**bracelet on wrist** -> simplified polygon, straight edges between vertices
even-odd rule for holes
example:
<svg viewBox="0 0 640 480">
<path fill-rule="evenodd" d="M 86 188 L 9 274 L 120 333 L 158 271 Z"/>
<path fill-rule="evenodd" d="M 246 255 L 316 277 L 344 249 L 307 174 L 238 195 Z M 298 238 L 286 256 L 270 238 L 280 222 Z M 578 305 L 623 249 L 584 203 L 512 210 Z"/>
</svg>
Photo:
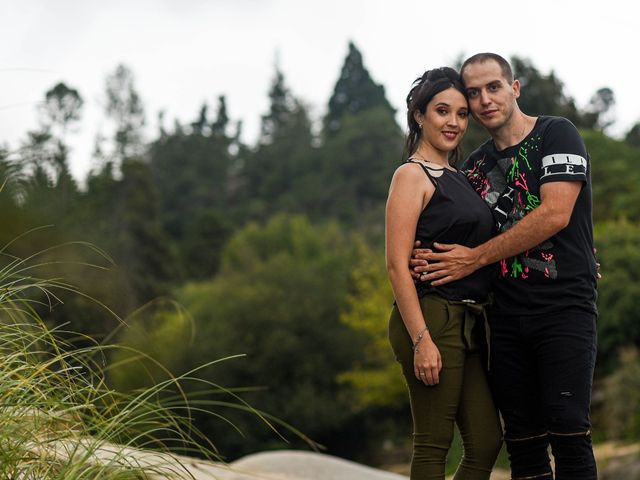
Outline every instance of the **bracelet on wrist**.
<svg viewBox="0 0 640 480">
<path fill-rule="evenodd" d="M 416 354 L 418 351 L 418 346 L 424 336 L 425 333 L 429 331 L 428 327 L 426 325 L 423 330 L 419 333 L 416 339 L 413 343 L 412 349 Z"/>
</svg>

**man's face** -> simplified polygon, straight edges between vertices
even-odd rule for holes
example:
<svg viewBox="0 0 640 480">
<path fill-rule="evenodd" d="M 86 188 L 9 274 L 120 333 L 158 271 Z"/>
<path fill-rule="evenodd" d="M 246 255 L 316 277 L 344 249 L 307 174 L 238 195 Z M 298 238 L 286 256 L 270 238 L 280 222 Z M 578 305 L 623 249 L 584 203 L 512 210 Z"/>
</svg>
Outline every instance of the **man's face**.
<svg viewBox="0 0 640 480">
<path fill-rule="evenodd" d="M 474 118 L 483 126 L 490 131 L 498 130 L 509 123 L 514 110 L 519 93 L 519 83 L 516 79 L 511 85 L 504 76 L 498 63 L 493 60 L 474 63 L 466 66 L 463 72 L 463 79 L 467 92 L 471 112 Z"/>
</svg>

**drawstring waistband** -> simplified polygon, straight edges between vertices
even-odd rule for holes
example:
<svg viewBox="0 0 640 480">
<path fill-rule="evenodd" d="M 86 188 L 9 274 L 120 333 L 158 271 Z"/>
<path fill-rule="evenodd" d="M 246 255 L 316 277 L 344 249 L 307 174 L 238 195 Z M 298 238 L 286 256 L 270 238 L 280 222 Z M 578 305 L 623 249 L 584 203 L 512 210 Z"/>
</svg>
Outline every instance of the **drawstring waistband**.
<svg viewBox="0 0 640 480">
<path fill-rule="evenodd" d="M 478 339 L 474 337 L 473 332 L 478 320 L 482 321 L 486 326 L 487 321 L 486 308 L 488 306 L 488 302 L 476 302 L 472 300 L 450 301 L 447 302 L 449 312 L 454 307 L 460 307 L 464 308 L 463 338 L 467 349 L 473 349 L 478 348 Z"/>
</svg>

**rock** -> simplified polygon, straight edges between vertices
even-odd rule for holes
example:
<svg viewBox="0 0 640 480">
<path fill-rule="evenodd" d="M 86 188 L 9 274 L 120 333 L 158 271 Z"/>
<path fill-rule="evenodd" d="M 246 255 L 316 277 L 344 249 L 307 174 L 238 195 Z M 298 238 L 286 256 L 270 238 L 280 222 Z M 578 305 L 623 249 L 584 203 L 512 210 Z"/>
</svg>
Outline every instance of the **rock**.
<svg viewBox="0 0 640 480">
<path fill-rule="evenodd" d="M 295 451 L 275 451 L 250 455 L 232 463 L 231 468 L 235 470 L 267 475 L 271 478 L 285 480 L 407 480 L 408 477 L 394 473 L 384 471 L 361 465 L 347 460 L 332 456 L 313 452 Z"/>
</svg>

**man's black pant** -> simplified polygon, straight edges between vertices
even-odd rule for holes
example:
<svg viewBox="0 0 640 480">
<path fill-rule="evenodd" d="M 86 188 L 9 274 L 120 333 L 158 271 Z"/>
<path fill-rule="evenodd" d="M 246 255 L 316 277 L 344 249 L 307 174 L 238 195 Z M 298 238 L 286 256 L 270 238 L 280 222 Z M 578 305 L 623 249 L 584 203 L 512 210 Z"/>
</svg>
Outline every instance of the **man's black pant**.
<svg viewBox="0 0 640 480">
<path fill-rule="evenodd" d="M 510 459 L 513 479 L 530 478 L 551 479 L 553 475 L 547 450 L 550 444 L 555 461 L 556 479 L 597 480 L 597 471 L 591 443 L 590 406 L 593 375 L 596 353 L 596 315 L 584 311 L 572 310 L 540 316 L 491 316 L 490 378 L 495 399 L 505 424 L 505 440 Z"/>
</svg>

